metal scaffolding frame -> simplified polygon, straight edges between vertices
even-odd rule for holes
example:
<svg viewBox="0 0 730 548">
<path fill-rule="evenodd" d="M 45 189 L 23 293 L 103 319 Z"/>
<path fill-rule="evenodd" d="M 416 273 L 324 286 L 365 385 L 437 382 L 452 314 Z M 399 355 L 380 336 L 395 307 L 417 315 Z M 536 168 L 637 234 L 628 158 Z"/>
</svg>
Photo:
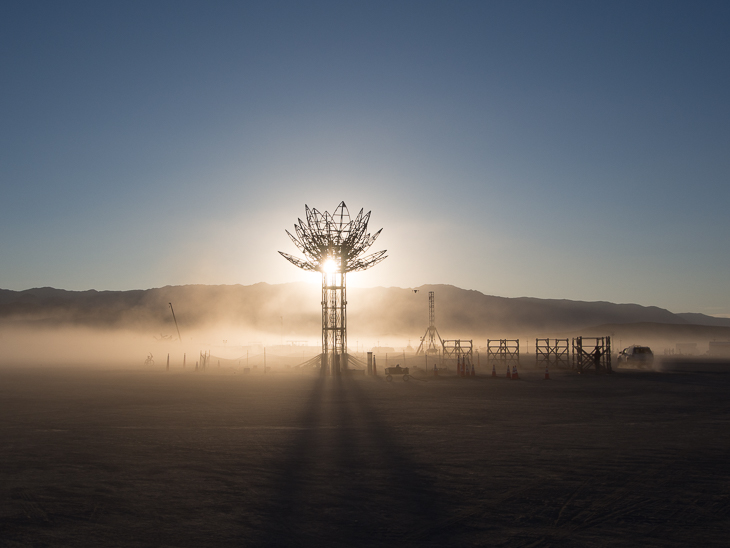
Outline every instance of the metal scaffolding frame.
<svg viewBox="0 0 730 548">
<path fill-rule="evenodd" d="M 347 368 L 347 341 L 346 294 L 345 274 L 338 272 L 323 272 L 322 279 L 322 367 L 326 369 L 329 356 L 331 362 L 329 365 L 332 372 L 336 374 Z"/>
<path fill-rule="evenodd" d="M 543 366 L 558 367 L 563 366 L 570 367 L 570 350 L 569 339 L 551 339 L 541 339 L 537 338 L 535 347 L 536 355 L 536 365 L 539 369 Z"/>
<path fill-rule="evenodd" d="M 473 340 L 466 340 L 458 339 L 450 340 L 442 339 L 442 359 L 445 363 L 446 360 L 457 360 L 461 358 L 466 358 L 471 364 L 473 360 Z"/>
<path fill-rule="evenodd" d="M 336 374 L 347 367 L 347 362 L 346 273 L 368 269 L 386 258 L 385 250 L 361 257 L 364 252 L 375 242 L 382 229 L 372 235 L 366 231 L 371 212 L 366 213 L 361 209 L 355 219 L 351 218 L 348 208 L 343 201 L 338 205 L 333 214 L 305 206 L 306 222 L 301 219 L 294 226 L 296 237 L 287 230 L 287 234 L 295 245 L 304 254 L 306 261 L 280 251 L 282 256 L 296 266 L 306 271 L 322 273 L 322 339 L 321 372 L 324 376 L 329 373 Z"/>
<path fill-rule="evenodd" d="M 612 373 L 611 358 L 611 341 L 609 336 L 604 337 L 577 337 L 572 339 L 572 360 L 573 368 L 578 370 L 579 374 L 585 371 L 592 367 L 596 373 Z"/>
<path fill-rule="evenodd" d="M 487 339 L 487 361 L 488 365 L 512 366 L 519 365 L 520 345 L 518 340 L 503 339 L 495 340 Z"/>
<path fill-rule="evenodd" d="M 423 352 L 424 342 L 426 342 L 425 355 L 439 354 L 439 347 L 444 347 L 443 346 L 443 342 L 437 329 L 435 323 L 435 295 L 433 291 L 429 291 L 429 325 L 423 337 L 421 337 L 420 343 L 415 355 L 421 355 Z M 438 338 L 439 345 L 438 347 L 436 344 L 436 338 Z"/>
</svg>

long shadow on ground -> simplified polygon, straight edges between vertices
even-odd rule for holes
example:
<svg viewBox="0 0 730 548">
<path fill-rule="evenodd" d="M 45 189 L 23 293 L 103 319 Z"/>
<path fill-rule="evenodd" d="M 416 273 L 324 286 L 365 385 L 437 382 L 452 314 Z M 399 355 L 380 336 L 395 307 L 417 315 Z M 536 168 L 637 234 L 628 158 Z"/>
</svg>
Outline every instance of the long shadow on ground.
<svg viewBox="0 0 730 548">
<path fill-rule="evenodd" d="M 437 520 L 444 497 L 432 488 L 428 479 L 419 472 L 422 465 L 413 459 L 372 403 L 358 381 L 345 377 L 318 379 L 304 411 L 302 429 L 298 431 L 287 455 L 273 471 L 271 504 L 263 517 L 262 545 L 308 545 L 317 544 L 350 546 L 407 545 L 448 544 L 448 530 L 442 530 L 439 535 L 409 543 L 414 531 L 425 530 Z"/>
</svg>

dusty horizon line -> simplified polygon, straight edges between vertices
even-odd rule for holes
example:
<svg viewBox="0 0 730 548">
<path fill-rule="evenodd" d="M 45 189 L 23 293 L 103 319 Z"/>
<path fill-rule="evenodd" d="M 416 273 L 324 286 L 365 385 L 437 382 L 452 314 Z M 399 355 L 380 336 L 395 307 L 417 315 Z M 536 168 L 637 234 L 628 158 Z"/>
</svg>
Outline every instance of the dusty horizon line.
<svg viewBox="0 0 730 548">
<path fill-rule="evenodd" d="M 412 291 L 430 287 L 446 287 L 478 293 L 484 296 L 508 300 L 531 300 L 551 302 L 567 302 L 595 304 L 629 305 L 647 308 L 653 308 L 679 315 L 686 314 L 692 314 L 727 320 L 727 315 L 716 315 L 699 312 L 673 312 L 672 310 L 655 305 L 647 305 L 631 302 L 618 302 L 602 300 L 588 300 L 565 298 L 549 298 L 529 296 L 509 297 L 486 293 L 480 290 L 460 287 L 453 284 L 441 283 L 434 283 L 411 287 L 389 286 L 356 286 L 348 288 L 352 290 L 393 289 L 408 290 Z M 296 281 L 276 283 L 262 282 L 247 284 L 207 284 L 203 283 L 171 284 L 143 289 L 139 288 L 127 289 L 68 289 L 49 286 L 34 287 L 20 290 L 0 288 L 0 292 L 5 291 L 16 293 L 20 293 L 38 290 L 51 290 L 72 293 L 112 293 L 143 292 L 171 288 L 200 287 L 250 287 L 263 285 L 270 286 L 303 285 L 307 286 L 314 285 L 319 285 L 319 282 Z"/>
</svg>

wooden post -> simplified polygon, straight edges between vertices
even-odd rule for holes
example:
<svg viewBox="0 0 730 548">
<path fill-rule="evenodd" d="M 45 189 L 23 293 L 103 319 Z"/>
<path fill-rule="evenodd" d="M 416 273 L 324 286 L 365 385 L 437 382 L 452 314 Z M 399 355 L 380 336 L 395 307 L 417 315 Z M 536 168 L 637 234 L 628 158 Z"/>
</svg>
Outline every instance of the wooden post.
<svg viewBox="0 0 730 548">
<path fill-rule="evenodd" d="M 167 359 L 166 370 L 169 371 L 169 361 L 170 357 L 168 352 L 167 357 Z"/>
</svg>

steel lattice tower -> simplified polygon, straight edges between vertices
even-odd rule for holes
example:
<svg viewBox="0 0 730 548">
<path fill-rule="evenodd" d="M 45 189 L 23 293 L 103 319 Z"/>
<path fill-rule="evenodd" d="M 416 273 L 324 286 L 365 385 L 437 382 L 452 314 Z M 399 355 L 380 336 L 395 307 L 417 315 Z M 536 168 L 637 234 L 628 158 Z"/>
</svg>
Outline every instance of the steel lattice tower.
<svg viewBox="0 0 730 548">
<path fill-rule="evenodd" d="M 366 232 L 371 212 L 364 214 L 363 208 L 353 220 L 345 203 L 341 202 L 335 210 L 334 215 L 327 212 L 322 213 L 305 205 L 306 223 L 300 219 L 294 226 L 297 237 L 286 231 L 291 240 L 305 256 L 307 260 L 302 260 L 280 251 L 281 255 L 293 264 L 304 270 L 322 273 L 322 341 L 321 372 L 337 374 L 347 367 L 346 273 L 368 269 L 386 258 L 385 251 L 381 251 L 359 258 L 376 240 L 382 229 L 372 235 Z"/>
<path fill-rule="evenodd" d="M 443 346 L 443 342 L 437 330 L 435 323 L 435 295 L 433 291 L 429 291 L 429 326 L 421 340 L 421 341 L 416 353 L 418 355 L 422 353 L 424 342 L 428 342 L 425 351 L 426 354 L 437 354 L 441 351 L 439 349 Z M 435 341 L 437 337 L 439 341 L 439 346 L 437 347 Z"/>
</svg>

